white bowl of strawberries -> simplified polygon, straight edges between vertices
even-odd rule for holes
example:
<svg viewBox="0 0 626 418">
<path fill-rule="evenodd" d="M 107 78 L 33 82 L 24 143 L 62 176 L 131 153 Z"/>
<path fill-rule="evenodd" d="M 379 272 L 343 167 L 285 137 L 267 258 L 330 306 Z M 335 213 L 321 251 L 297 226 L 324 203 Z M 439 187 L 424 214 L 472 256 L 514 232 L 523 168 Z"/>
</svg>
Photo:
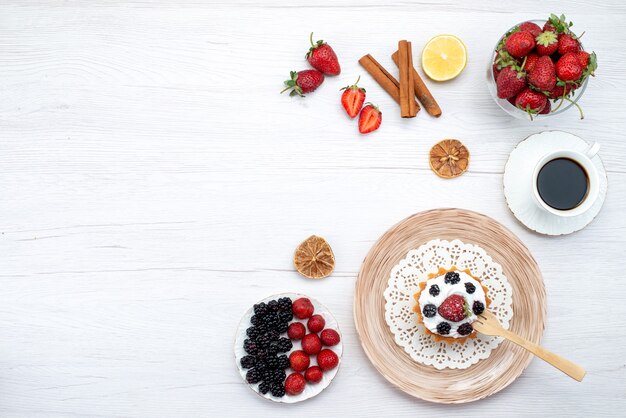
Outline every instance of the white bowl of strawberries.
<svg viewBox="0 0 626 418">
<path fill-rule="evenodd" d="M 567 21 L 564 15 L 558 16 L 552 14 L 547 21 L 533 20 L 520 23 L 511 28 L 501 37 L 496 45 L 488 67 L 488 85 L 493 98 L 500 107 L 514 117 L 532 120 L 561 113 L 574 106 L 578 108 L 582 120 L 584 115 L 578 102 L 588 85 L 589 76 L 593 76 L 597 66 L 596 54 L 585 51 L 580 39 L 571 29 L 573 24 Z"/>
</svg>

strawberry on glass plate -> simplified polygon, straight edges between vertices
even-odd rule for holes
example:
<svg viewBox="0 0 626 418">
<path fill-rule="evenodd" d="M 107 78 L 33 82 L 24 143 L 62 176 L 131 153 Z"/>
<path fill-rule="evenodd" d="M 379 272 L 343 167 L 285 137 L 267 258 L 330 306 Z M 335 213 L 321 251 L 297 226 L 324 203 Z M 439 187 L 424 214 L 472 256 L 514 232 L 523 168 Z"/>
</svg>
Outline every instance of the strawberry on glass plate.
<svg viewBox="0 0 626 418">
<path fill-rule="evenodd" d="M 234 347 L 236 365 L 245 383 L 260 396 L 275 402 L 286 403 L 294 403 L 303 401 L 319 394 L 328 386 L 336 375 L 341 361 L 343 346 L 337 321 L 327 308 L 314 298 L 294 293 L 284 293 L 270 296 L 256 303 L 245 312 L 238 326 Z"/>
</svg>

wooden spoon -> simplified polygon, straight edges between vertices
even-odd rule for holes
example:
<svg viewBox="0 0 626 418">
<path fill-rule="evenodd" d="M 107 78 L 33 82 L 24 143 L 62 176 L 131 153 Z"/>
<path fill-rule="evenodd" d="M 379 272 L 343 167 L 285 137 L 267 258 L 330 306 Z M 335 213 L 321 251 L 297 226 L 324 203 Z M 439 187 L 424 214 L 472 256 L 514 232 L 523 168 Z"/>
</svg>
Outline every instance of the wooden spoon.
<svg viewBox="0 0 626 418">
<path fill-rule="evenodd" d="M 586 373 L 585 369 L 568 360 L 549 351 L 536 344 L 529 341 L 521 337 L 514 333 L 503 328 L 496 317 L 490 311 L 485 310 L 472 325 L 475 330 L 485 335 L 494 336 L 501 336 L 529 351 L 535 355 L 563 372 L 577 381 L 582 381 Z"/>
</svg>

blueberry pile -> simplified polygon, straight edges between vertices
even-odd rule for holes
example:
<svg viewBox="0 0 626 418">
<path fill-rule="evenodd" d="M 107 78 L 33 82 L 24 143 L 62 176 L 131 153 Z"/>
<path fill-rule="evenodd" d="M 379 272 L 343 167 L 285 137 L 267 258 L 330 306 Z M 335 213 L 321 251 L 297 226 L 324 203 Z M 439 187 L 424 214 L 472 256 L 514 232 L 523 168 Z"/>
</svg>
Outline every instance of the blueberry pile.
<svg viewBox="0 0 626 418">
<path fill-rule="evenodd" d="M 259 391 L 263 394 L 271 393 L 274 397 L 283 397 L 285 393 L 284 382 L 286 378 L 285 370 L 291 365 L 286 353 L 292 349 L 293 345 L 289 338 L 281 337 L 281 334 L 286 332 L 290 321 L 293 319 L 292 306 L 292 300 L 287 297 L 276 300 L 272 300 L 267 303 L 263 302 L 253 306 L 254 314 L 251 318 L 251 326 L 246 331 L 248 338 L 244 340 L 243 347 L 247 354 L 239 360 L 242 368 L 247 369 L 246 380 L 249 384 L 259 383 Z"/>
</svg>

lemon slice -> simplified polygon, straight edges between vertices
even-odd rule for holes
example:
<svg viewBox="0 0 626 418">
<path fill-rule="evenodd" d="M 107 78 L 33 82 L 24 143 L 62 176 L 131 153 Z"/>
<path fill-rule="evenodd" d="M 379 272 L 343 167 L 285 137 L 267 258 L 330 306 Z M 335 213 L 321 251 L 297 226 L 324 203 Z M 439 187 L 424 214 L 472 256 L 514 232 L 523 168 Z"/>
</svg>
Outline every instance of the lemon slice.
<svg viewBox="0 0 626 418">
<path fill-rule="evenodd" d="M 467 61 L 467 51 L 465 46 L 461 40 L 457 37 L 452 35 L 438 35 L 427 42 L 422 52 L 422 67 L 425 73 L 432 79 L 436 81 L 443 81 L 450 80 L 458 76 L 465 68 Z"/>
</svg>

